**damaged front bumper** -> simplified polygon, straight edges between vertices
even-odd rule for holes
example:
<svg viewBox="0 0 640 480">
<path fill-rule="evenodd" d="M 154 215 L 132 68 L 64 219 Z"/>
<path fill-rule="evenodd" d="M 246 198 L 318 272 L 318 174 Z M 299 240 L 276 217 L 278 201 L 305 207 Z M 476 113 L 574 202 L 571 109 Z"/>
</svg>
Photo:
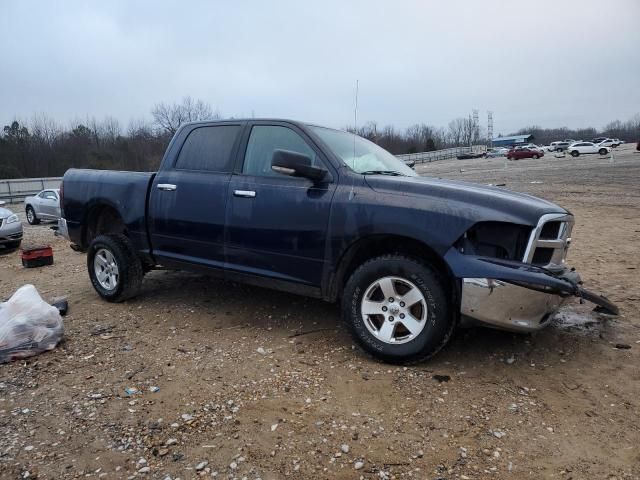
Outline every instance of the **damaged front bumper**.
<svg viewBox="0 0 640 480">
<path fill-rule="evenodd" d="M 463 255 L 452 248 L 445 257 L 455 276 L 461 279 L 461 297 L 460 312 L 463 318 L 468 319 L 495 327 L 513 331 L 529 332 L 538 330 L 546 326 L 553 313 L 569 298 L 575 296 L 595 303 L 600 311 L 614 315 L 618 315 L 618 308 L 604 297 L 582 288 L 579 275 L 574 271 L 568 269 L 553 271 L 528 264 L 483 257 Z"/>
</svg>

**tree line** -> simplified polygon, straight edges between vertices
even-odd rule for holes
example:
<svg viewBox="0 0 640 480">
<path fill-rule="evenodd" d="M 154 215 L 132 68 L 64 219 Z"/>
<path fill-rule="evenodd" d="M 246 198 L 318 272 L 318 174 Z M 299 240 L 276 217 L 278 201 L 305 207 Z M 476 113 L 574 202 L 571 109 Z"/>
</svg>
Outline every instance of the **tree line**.
<svg viewBox="0 0 640 480">
<path fill-rule="evenodd" d="M 220 114 L 206 102 L 185 97 L 182 101 L 170 104 L 158 103 L 151 110 L 152 120 L 131 121 L 125 129 L 116 118 L 109 117 L 99 120 L 92 118 L 74 121 L 67 128 L 45 115 L 35 115 L 28 123 L 15 120 L 0 130 L 0 179 L 61 176 L 69 168 L 87 168 L 144 171 L 157 170 L 164 152 L 172 136 L 181 124 L 192 121 L 220 118 Z M 381 127 L 375 122 L 369 122 L 357 128 L 350 126 L 345 129 L 359 134 L 395 154 L 412 153 L 452 147 L 487 143 L 486 137 L 470 116 L 453 120 L 445 127 L 437 127 L 419 123 L 404 129 L 398 129 L 392 126 Z M 610 123 L 601 131 L 591 128 L 575 130 L 564 128 L 550 129 L 533 126 L 519 130 L 513 134 L 532 134 L 536 143 L 547 144 L 553 141 L 571 138 L 588 140 L 597 136 L 608 136 L 636 142 L 640 139 L 640 114 L 625 122 L 615 121 Z"/>
</svg>

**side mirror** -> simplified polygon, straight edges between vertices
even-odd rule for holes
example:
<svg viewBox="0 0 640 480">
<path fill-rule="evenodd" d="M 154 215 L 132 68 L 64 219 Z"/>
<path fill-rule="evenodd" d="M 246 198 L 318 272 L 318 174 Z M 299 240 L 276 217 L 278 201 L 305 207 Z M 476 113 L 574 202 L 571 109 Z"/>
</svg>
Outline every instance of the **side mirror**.
<svg viewBox="0 0 640 480">
<path fill-rule="evenodd" d="M 326 177 L 327 173 L 325 169 L 312 166 L 310 157 L 306 155 L 286 150 L 275 150 L 273 154 L 271 163 L 273 171 L 286 175 L 307 178 L 314 182 L 318 182 L 322 180 Z"/>
</svg>

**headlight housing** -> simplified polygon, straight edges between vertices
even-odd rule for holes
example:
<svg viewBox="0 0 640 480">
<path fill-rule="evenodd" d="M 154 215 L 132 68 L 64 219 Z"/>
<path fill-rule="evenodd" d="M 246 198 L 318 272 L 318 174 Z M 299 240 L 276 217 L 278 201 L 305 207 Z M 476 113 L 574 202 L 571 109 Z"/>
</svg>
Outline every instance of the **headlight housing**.
<svg viewBox="0 0 640 480">
<path fill-rule="evenodd" d="M 8 224 L 14 223 L 20 221 L 18 216 L 17 214 L 13 214 L 6 218 L 5 223 Z"/>
</svg>

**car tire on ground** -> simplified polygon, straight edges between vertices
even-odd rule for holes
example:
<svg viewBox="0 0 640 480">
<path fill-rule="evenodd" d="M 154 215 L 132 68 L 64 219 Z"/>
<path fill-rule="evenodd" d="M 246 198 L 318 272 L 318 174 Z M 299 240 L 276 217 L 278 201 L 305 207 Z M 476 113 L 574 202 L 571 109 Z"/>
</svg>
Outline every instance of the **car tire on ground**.
<svg viewBox="0 0 640 480">
<path fill-rule="evenodd" d="M 534 154 L 532 158 L 534 159 L 538 159 L 540 157 L 538 155 Z"/>
<path fill-rule="evenodd" d="M 363 349 L 379 359 L 393 363 L 418 362 L 434 355 L 447 344 L 456 326 L 456 317 L 452 314 L 443 276 L 428 264 L 416 259 L 397 254 L 377 257 L 366 262 L 356 269 L 347 282 L 342 299 L 342 315 L 349 328 L 354 339 Z"/>
<path fill-rule="evenodd" d="M 577 157 L 581 154 L 576 150 L 572 151 L 571 152 L 571 156 L 576 157 Z"/>
<path fill-rule="evenodd" d="M 37 217 L 34 210 L 32 206 L 27 206 L 25 211 L 28 223 L 31 225 L 37 225 L 41 222 L 40 221 Z"/>
<path fill-rule="evenodd" d="M 602 148 L 599 150 L 599 154 L 603 156 L 607 154 L 608 152 L 606 148 Z"/>
<path fill-rule="evenodd" d="M 135 296 L 139 293 L 144 274 L 142 263 L 135 250 L 126 236 L 121 234 L 110 234 L 97 236 L 89 246 L 87 254 L 87 268 L 93 287 L 102 298 L 110 302 L 121 302 Z"/>
<path fill-rule="evenodd" d="M 14 242 L 8 242 L 4 244 L 4 247 L 8 250 L 13 250 L 19 248 L 21 244 L 21 241 L 16 241 Z"/>
</svg>

